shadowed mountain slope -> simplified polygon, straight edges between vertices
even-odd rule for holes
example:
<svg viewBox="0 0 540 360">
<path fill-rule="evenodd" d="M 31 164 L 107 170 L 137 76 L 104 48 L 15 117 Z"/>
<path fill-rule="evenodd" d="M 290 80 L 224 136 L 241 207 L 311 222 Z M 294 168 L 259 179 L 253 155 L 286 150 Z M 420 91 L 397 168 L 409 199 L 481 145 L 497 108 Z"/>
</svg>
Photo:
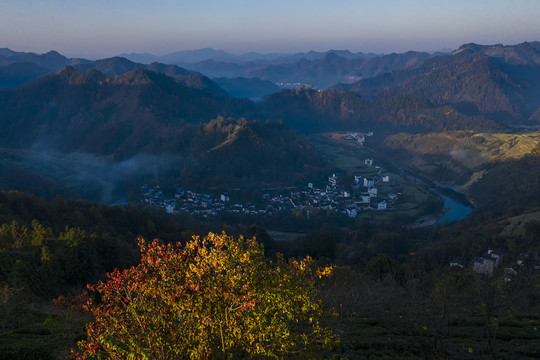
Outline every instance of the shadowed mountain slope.
<svg viewBox="0 0 540 360">
<path fill-rule="evenodd" d="M 44 77 L 33 83 L 23 85 L 12 91 L 0 92 L 0 126 L 3 130 L 2 139 L 4 146 L 9 146 L 26 148 L 36 144 L 50 145 L 63 152 L 80 151 L 103 155 L 139 152 L 146 147 L 150 151 L 159 146 L 159 137 L 169 132 L 168 128 L 176 127 L 183 122 L 194 122 L 207 121 L 220 115 L 235 115 L 246 106 L 244 103 L 181 84 L 166 75 L 146 70 L 139 69 L 111 78 L 96 70 L 81 71 L 71 67 L 67 67 L 57 73 Z"/>
<path fill-rule="evenodd" d="M 348 85 L 340 84 L 334 89 L 349 90 L 368 98 L 381 98 L 403 94 L 424 97 L 438 105 L 453 104 L 471 114 L 484 114 L 492 118 L 510 123 L 525 123 L 535 120 L 530 118 L 540 105 L 540 47 L 538 42 L 508 46 L 484 46 L 469 44 L 450 54 L 433 57 L 411 67 L 386 73 Z"/>
</svg>

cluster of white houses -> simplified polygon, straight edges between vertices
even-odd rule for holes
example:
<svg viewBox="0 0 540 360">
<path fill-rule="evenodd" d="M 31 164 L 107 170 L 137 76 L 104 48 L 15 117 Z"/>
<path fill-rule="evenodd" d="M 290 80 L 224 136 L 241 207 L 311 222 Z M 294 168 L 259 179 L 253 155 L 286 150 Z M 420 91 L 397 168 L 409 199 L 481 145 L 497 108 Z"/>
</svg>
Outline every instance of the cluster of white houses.
<svg viewBox="0 0 540 360">
<path fill-rule="evenodd" d="M 242 204 L 231 201 L 227 193 L 217 196 L 191 191 L 178 187 L 173 197 L 167 198 L 159 186 L 151 187 L 147 185 L 141 186 L 142 204 L 163 207 L 169 213 L 184 212 L 203 217 L 214 216 L 221 212 L 256 214 L 270 214 L 289 209 L 308 209 L 335 210 L 353 218 L 357 216 L 359 211 L 377 210 L 382 211 L 390 209 L 400 195 L 391 193 L 380 195 L 375 182 L 390 182 L 389 176 L 382 176 L 376 181 L 371 177 L 354 176 L 354 182 L 351 189 L 350 184 L 343 184 L 339 174 L 333 174 L 328 177 L 328 182 L 321 188 L 316 187 L 310 181 L 304 189 L 286 194 L 273 195 L 267 192 L 262 194 L 263 201 L 257 205 L 252 203 Z M 369 166 L 373 166 L 373 159 L 366 159 L 365 163 Z"/>
<path fill-rule="evenodd" d="M 355 132 L 354 132 L 349 135 L 343 137 L 343 139 L 344 139 L 357 144 L 358 145 L 364 145 L 366 135 L 367 136 L 373 136 L 373 132 L 366 133 L 366 134 Z"/>
</svg>

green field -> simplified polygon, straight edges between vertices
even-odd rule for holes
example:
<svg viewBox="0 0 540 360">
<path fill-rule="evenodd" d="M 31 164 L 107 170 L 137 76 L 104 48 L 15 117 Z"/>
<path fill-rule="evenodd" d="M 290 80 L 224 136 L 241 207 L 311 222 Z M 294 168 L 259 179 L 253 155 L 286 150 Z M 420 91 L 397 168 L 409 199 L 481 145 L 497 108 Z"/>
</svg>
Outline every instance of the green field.
<svg viewBox="0 0 540 360">
<path fill-rule="evenodd" d="M 518 216 L 512 217 L 506 220 L 506 225 L 502 231 L 500 236 L 508 237 L 519 236 L 523 236 L 525 232 L 525 224 L 531 221 L 537 221 L 540 217 L 540 211 L 532 211 Z"/>
<path fill-rule="evenodd" d="M 328 163 L 351 175 L 356 174 L 360 174 L 364 176 L 368 176 L 376 174 L 378 170 L 373 167 L 365 167 L 364 159 L 374 157 L 374 150 L 367 147 L 358 146 L 350 142 L 343 140 L 343 137 L 351 133 L 343 132 L 335 132 L 333 133 L 325 133 L 312 135 L 308 139 L 312 145 L 316 147 L 321 153 Z"/>
<path fill-rule="evenodd" d="M 398 134 L 390 136 L 385 140 L 385 145 L 394 150 L 403 150 L 413 155 L 421 156 L 424 160 L 417 160 L 415 166 L 423 169 L 427 174 L 431 172 L 430 166 L 435 168 L 441 165 L 452 166 L 452 162 L 474 171 L 490 162 L 502 160 L 517 159 L 540 149 L 540 132 L 534 132 L 510 134 L 502 134 L 477 133 L 470 131 L 451 131 L 453 132 L 421 134 L 414 135 L 408 134 Z M 436 156 L 436 162 L 424 158 L 428 156 Z M 443 163 L 440 157 L 447 157 L 449 161 Z"/>
<path fill-rule="evenodd" d="M 383 320 L 370 317 L 360 317 L 342 324 L 348 329 L 340 340 L 346 349 L 344 356 L 348 359 L 423 359 L 427 358 L 446 359 L 491 359 L 486 343 L 486 339 L 482 339 L 483 325 L 481 318 L 470 316 L 455 317 L 449 320 L 448 325 L 441 329 L 436 329 L 428 324 L 424 325 L 417 323 L 412 319 L 397 315 L 394 320 Z M 499 323 L 495 345 L 497 359 L 536 359 L 540 351 L 540 317 L 535 314 L 527 314 Z M 441 333 L 435 335 L 436 330 Z"/>
</svg>

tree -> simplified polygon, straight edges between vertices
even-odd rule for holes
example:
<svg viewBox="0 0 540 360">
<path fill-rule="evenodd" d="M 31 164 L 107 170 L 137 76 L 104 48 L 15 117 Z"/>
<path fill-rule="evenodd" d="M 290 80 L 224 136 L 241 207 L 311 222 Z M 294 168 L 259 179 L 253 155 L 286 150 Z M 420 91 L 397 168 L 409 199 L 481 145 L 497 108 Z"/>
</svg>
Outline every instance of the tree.
<svg viewBox="0 0 540 360">
<path fill-rule="evenodd" d="M 268 357 L 278 358 L 292 354 L 310 356 L 321 348 L 330 347 L 337 343 L 337 338 L 324 324 L 325 313 L 320 301 L 316 300 L 315 279 L 331 274 L 331 268 L 317 269 L 312 259 L 286 261 L 279 254 L 276 261 L 271 261 L 264 256 L 263 246 L 254 239 L 234 238 L 224 234 L 218 235 L 210 233 L 205 238 L 195 237 L 184 246 L 179 243 L 164 245 L 155 240 L 148 245 L 140 238 L 141 264 L 122 271 L 117 269 L 108 275 L 108 280 L 88 288 L 95 293 L 84 306 L 94 314 L 95 320 L 87 326 L 87 339 L 79 342 L 79 350 L 71 350 L 74 359 L 198 359 Z"/>
</svg>

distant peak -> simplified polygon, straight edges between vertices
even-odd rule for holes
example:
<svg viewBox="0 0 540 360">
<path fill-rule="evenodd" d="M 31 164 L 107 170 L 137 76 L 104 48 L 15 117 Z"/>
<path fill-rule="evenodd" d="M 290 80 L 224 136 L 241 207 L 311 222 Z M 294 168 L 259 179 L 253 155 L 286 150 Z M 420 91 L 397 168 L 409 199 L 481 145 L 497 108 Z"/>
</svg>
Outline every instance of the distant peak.
<svg viewBox="0 0 540 360">
<path fill-rule="evenodd" d="M 340 59 L 345 59 L 334 52 L 333 51 L 329 51 L 320 59 L 323 61 L 336 61 Z"/>
<path fill-rule="evenodd" d="M 112 63 L 131 64 L 135 64 L 134 62 L 124 57 L 119 56 L 115 56 L 115 57 L 108 58 L 97 60 L 96 59 L 95 63 Z"/>
<path fill-rule="evenodd" d="M 332 51 L 328 51 L 325 55 L 325 57 L 331 58 L 335 58 L 340 57 L 335 53 L 337 52 L 330 50 Z"/>
<path fill-rule="evenodd" d="M 473 50 L 479 50 L 482 46 L 478 44 L 474 43 L 468 43 L 460 46 L 457 51 L 462 50 L 470 49 Z"/>
<path fill-rule="evenodd" d="M 0 56 L 11 56 L 13 55 L 18 53 L 8 48 L 0 48 Z"/>
<path fill-rule="evenodd" d="M 62 58 L 64 59 L 65 57 L 56 51 L 54 50 L 52 50 L 46 53 L 42 54 L 43 57 L 52 58 Z"/>
</svg>

